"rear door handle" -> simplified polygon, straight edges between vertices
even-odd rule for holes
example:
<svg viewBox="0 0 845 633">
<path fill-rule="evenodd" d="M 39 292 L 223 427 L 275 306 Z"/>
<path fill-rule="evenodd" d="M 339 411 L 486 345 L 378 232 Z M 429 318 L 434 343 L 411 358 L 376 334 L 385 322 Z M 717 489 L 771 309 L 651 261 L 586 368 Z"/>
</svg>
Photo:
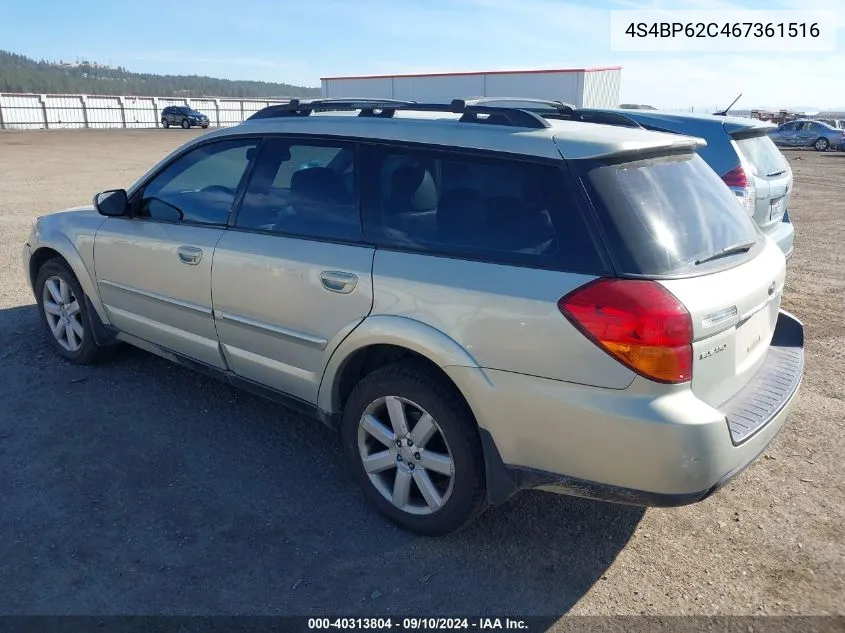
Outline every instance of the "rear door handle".
<svg viewBox="0 0 845 633">
<path fill-rule="evenodd" d="M 188 246 L 180 246 L 177 250 L 178 257 L 183 264 L 196 265 L 202 260 L 203 251 L 199 248 Z"/>
<path fill-rule="evenodd" d="M 358 278 L 354 274 L 336 271 L 323 271 L 320 275 L 321 282 L 324 288 L 330 291 L 346 294 L 350 293 L 354 289 L 357 284 Z"/>
</svg>

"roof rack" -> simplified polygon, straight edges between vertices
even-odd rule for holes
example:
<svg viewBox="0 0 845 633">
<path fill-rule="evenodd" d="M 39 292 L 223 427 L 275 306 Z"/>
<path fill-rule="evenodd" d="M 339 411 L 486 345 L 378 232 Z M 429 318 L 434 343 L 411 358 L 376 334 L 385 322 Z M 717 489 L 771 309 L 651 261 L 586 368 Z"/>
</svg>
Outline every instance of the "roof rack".
<svg viewBox="0 0 845 633">
<path fill-rule="evenodd" d="M 507 97 L 485 97 L 483 98 L 474 98 L 466 101 L 473 104 L 494 105 L 498 103 L 505 105 L 512 104 L 508 107 L 519 107 L 548 119 L 567 120 L 635 128 L 644 127 L 632 118 L 624 114 L 603 111 L 586 108 L 582 109 L 572 104 L 556 100 L 550 100 L 531 98 Z M 527 104 L 520 107 L 516 104 Z"/>
<path fill-rule="evenodd" d="M 461 114 L 460 122 L 482 123 L 539 129 L 549 128 L 550 124 L 541 116 L 525 109 L 469 104 L 463 99 L 452 100 L 450 104 L 422 103 L 385 99 L 319 99 L 303 102 L 293 98 L 289 103 L 271 106 L 261 109 L 246 120 L 299 116 L 307 116 L 316 111 L 360 110 L 358 116 L 367 117 L 376 116 L 390 118 L 398 111 L 425 112 L 436 112 Z"/>
<path fill-rule="evenodd" d="M 475 97 L 466 100 L 467 104 L 485 106 L 496 106 L 498 103 L 503 105 L 499 107 L 508 107 L 524 109 L 531 111 L 541 111 L 554 110 L 563 114 L 570 113 L 576 109 L 576 105 L 557 100 L 551 100 L 532 98 L 506 97 Z M 526 106 L 519 106 L 520 103 L 529 104 Z"/>
</svg>

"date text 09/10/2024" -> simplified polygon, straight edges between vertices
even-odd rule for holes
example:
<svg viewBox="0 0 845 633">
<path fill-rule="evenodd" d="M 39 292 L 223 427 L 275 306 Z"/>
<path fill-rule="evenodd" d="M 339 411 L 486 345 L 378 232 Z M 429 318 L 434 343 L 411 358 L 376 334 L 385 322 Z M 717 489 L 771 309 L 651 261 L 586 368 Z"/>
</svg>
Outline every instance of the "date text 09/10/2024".
<svg viewBox="0 0 845 633">
<path fill-rule="evenodd" d="M 308 630 L 329 630 L 336 629 L 359 630 L 398 630 L 413 631 L 417 630 L 430 631 L 461 630 L 528 630 L 529 626 L 524 620 L 516 618 L 504 618 L 490 617 L 472 618 L 414 617 L 392 618 L 388 617 L 366 618 L 308 618 Z"/>
</svg>

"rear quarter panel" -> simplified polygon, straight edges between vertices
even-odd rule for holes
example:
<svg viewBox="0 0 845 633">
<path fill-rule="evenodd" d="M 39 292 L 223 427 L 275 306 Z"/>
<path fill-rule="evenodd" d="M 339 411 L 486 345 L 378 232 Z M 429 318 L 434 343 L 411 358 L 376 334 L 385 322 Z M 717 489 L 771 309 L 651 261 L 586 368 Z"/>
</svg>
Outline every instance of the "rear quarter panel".
<svg viewBox="0 0 845 633">
<path fill-rule="evenodd" d="M 592 276 L 384 250 L 377 250 L 374 261 L 374 303 L 372 315 L 395 315 L 418 321 L 444 333 L 462 347 L 479 367 L 501 370 L 614 389 L 624 389 L 633 381 L 634 373 L 603 352 L 570 323 L 557 309 L 557 301 L 565 294 L 591 280 Z"/>
</svg>

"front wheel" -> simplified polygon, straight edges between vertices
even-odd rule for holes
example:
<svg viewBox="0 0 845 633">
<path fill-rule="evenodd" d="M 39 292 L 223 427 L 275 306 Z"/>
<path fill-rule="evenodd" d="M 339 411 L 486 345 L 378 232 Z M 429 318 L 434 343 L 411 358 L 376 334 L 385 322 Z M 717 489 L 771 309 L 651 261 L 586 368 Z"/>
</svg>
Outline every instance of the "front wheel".
<svg viewBox="0 0 845 633">
<path fill-rule="evenodd" d="M 165 118 L 163 118 L 161 122 L 163 128 L 169 128 L 169 121 Z"/>
<path fill-rule="evenodd" d="M 187 129 L 191 127 L 190 123 L 187 118 L 183 118 L 181 122 L 181 126 L 183 129 Z"/>
<path fill-rule="evenodd" d="M 818 151 L 825 151 L 829 149 L 830 145 L 829 141 L 825 137 L 821 137 L 814 142 L 814 148 Z"/>
<path fill-rule="evenodd" d="M 39 271 L 36 280 L 35 288 L 40 320 L 51 342 L 58 353 L 67 360 L 78 365 L 92 364 L 102 357 L 106 349 L 94 340 L 88 307 L 83 290 L 76 277 L 67 265 L 60 260 L 54 259 L 44 264 Z"/>
<path fill-rule="evenodd" d="M 366 376 L 354 389 L 344 410 L 341 435 L 344 449 L 355 478 L 367 497 L 384 514 L 405 529 L 422 535 L 437 536 L 456 531 L 470 522 L 483 510 L 485 502 L 485 483 L 482 451 L 477 426 L 467 406 L 451 383 L 411 364 L 399 363 L 378 370 Z"/>
</svg>

